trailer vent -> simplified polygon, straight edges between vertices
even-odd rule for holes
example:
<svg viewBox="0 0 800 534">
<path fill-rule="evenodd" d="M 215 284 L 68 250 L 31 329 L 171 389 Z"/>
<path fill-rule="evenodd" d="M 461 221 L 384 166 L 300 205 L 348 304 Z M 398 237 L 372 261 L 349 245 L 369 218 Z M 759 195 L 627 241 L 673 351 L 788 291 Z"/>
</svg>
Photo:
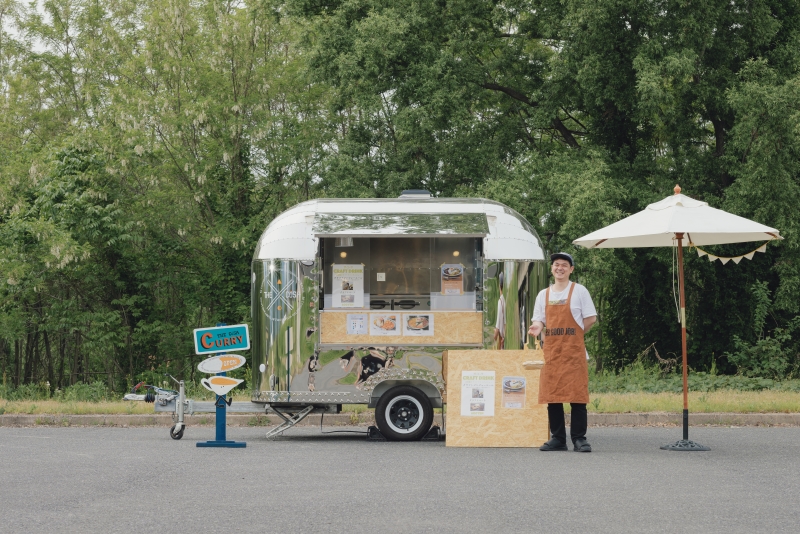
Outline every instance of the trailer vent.
<svg viewBox="0 0 800 534">
<path fill-rule="evenodd" d="M 404 190 L 398 198 L 417 199 L 430 199 L 432 196 L 430 192 L 426 190 L 420 189 L 413 189 L 409 190 Z"/>
</svg>

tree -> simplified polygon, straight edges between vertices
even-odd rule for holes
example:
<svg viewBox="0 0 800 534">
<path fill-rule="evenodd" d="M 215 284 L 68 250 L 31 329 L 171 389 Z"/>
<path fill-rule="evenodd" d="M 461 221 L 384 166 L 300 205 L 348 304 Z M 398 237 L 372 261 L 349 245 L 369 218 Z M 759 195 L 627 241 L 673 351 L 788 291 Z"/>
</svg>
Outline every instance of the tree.
<svg viewBox="0 0 800 534">
<path fill-rule="evenodd" d="M 328 136 L 319 102 L 326 100 L 324 87 L 306 82 L 294 42 L 296 30 L 281 16 L 279 3 L 198 2 L 134 2 L 125 0 L 108 4 L 76 0 L 54 0 L 44 3 L 45 15 L 20 7 L 14 14 L 15 34 L 24 36 L 2 63 L 4 95 L 10 111 L 2 125 L 2 147 L 15 156 L 2 161 L 2 228 L 0 232 L 3 320 L 14 327 L 3 335 L 22 347 L 22 371 L 14 372 L 18 383 L 43 381 L 37 350 L 52 349 L 63 372 L 54 387 L 101 374 L 116 388 L 145 370 L 158 369 L 193 375 L 190 329 L 219 321 L 240 322 L 249 318 L 249 264 L 255 242 L 268 221 L 285 208 L 316 193 L 314 181 Z"/>
<path fill-rule="evenodd" d="M 692 366 L 710 366 L 711 359 L 731 348 L 731 334 L 739 330 L 753 305 L 745 292 L 730 292 L 727 287 L 749 287 L 757 278 L 791 296 L 796 279 L 792 222 L 772 217 L 778 211 L 791 213 L 797 174 L 791 165 L 794 151 L 783 144 L 770 157 L 787 182 L 776 188 L 764 181 L 763 154 L 746 149 L 754 126 L 741 127 L 755 102 L 741 91 L 747 87 L 752 61 L 765 61 L 783 79 L 796 71 L 798 3 L 761 0 L 754 2 L 386 1 L 383 0 L 291 1 L 294 11 L 312 21 L 308 42 L 312 68 L 320 80 L 337 88 L 337 110 L 345 116 L 348 127 L 342 129 L 344 172 L 329 174 L 334 188 L 344 184 L 364 195 L 393 196 L 404 186 L 430 187 L 438 195 L 482 194 L 508 202 L 535 224 L 551 250 L 568 249 L 573 238 L 635 212 L 670 193 L 676 182 L 691 196 L 786 230 L 787 242 L 770 250 L 770 261 L 780 265 L 778 278 L 765 261 L 736 270 L 687 259 Z M 678 352 L 674 301 L 665 274 L 671 271 L 671 251 L 648 250 L 578 253 L 583 280 L 603 298 L 601 321 L 608 357 L 619 366 L 656 340 L 661 352 Z M 747 170 L 763 177 L 759 186 L 742 193 L 737 183 Z M 769 200 L 777 191 L 789 191 L 776 210 L 752 207 L 772 205 Z M 793 115 L 780 125 L 779 137 L 788 134 Z M 738 254 L 736 246 L 718 249 Z M 752 108 L 748 116 L 764 116 Z"/>
</svg>

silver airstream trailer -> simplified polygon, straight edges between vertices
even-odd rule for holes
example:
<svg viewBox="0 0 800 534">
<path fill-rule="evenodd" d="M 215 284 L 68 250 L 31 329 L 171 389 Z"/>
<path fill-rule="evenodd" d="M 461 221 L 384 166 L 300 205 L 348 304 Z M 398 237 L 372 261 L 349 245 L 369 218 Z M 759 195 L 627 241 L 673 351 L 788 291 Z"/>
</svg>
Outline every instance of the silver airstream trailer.
<svg viewBox="0 0 800 534">
<path fill-rule="evenodd" d="M 260 237 L 252 264 L 252 400 L 284 419 L 281 431 L 313 412 L 340 412 L 342 404 L 365 404 L 375 409 L 376 425 L 388 440 L 420 440 L 431 428 L 434 409 L 447 401 L 443 372 L 443 352 L 453 348 L 522 348 L 536 294 L 546 284 L 548 272 L 543 247 L 534 229 L 519 213 L 500 203 L 483 199 L 433 199 L 427 191 L 413 190 L 396 199 L 318 199 L 302 203 L 277 216 Z"/>
</svg>

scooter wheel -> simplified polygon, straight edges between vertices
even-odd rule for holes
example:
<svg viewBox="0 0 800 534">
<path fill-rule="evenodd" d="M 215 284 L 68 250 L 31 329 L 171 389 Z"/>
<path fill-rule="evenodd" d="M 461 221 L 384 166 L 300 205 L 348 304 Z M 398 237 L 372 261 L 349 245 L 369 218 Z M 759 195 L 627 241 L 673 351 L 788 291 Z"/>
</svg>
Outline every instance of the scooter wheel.
<svg viewBox="0 0 800 534">
<path fill-rule="evenodd" d="M 186 427 L 184 426 L 178 431 L 176 433 L 175 429 L 177 425 L 178 424 L 171 426 L 170 433 L 170 437 L 175 440 L 179 440 L 183 437 L 184 431 Z"/>
</svg>

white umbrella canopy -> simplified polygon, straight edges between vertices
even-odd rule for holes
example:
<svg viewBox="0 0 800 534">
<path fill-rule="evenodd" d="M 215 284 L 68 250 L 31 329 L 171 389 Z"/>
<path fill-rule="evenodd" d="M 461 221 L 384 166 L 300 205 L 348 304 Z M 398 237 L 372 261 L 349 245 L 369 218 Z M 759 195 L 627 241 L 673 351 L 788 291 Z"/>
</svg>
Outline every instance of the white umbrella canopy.
<svg viewBox="0 0 800 534">
<path fill-rule="evenodd" d="M 664 445 L 662 449 L 685 451 L 701 451 L 710 449 L 688 440 L 688 396 L 686 322 L 683 258 L 683 246 L 723 244 L 778 239 L 782 239 L 778 230 L 712 207 L 705 203 L 680 194 L 681 188 L 676 185 L 674 195 L 647 206 L 644 210 L 573 241 L 577 245 L 589 248 L 631 248 L 654 247 L 677 247 L 683 370 L 683 439 L 672 444 Z"/>
<path fill-rule="evenodd" d="M 573 241 L 574 244 L 589 248 L 616 248 L 671 247 L 676 246 L 676 234 L 683 234 L 683 246 L 723 244 L 780 239 L 779 231 L 767 226 L 709 206 L 706 202 L 696 200 L 682 194 L 677 193 L 658 202 L 648 205 L 644 210 Z"/>
</svg>

